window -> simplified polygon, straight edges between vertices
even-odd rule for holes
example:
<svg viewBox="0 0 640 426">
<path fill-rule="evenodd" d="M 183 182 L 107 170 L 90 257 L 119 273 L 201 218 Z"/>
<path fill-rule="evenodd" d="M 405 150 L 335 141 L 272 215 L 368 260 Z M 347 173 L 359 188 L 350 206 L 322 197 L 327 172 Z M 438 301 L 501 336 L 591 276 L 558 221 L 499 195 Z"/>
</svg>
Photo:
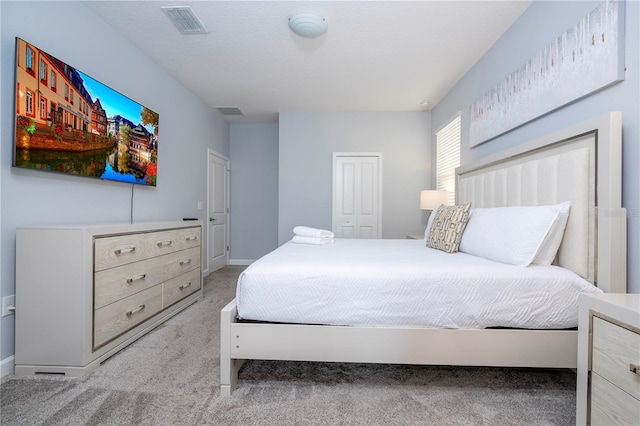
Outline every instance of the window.
<svg viewBox="0 0 640 426">
<path fill-rule="evenodd" d="M 50 74 L 50 86 L 53 92 L 56 92 L 56 75 L 54 71 L 52 70 Z"/>
<path fill-rule="evenodd" d="M 65 83 L 64 90 L 64 94 L 65 100 L 69 101 L 69 88 L 68 84 Z"/>
<path fill-rule="evenodd" d="M 46 120 L 47 118 L 47 100 L 45 97 L 41 96 L 40 97 L 40 118 Z"/>
<path fill-rule="evenodd" d="M 35 116 L 34 105 L 34 94 L 31 90 L 27 90 L 26 93 L 26 105 L 25 107 L 27 116 L 33 117 Z"/>
<path fill-rule="evenodd" d="M 40 61 L 40 79 L 42 83 L 46 85 L 47 83 L 48 73 L 47 66 L 46 62 L 42 59 Z"/>
<path fill-rule="evenodd" d="M 461 121 L 459 112 L 455 117 L 437 131 L 436 132 L 436 169 L 437 177 L 436 184 L 438 190 L 447 190 L 449 198 L 447 204 L 451 205 L 455 204 L 455 170 L 460 164 L 460 127 Z"/>
<path fill-rule="evenodd" d="M 74 102 L 74 94 L 73 90 L 70 90 L 70 102 L 73 106 Z"/>
<path fill-rule="evenodd" d="M 26 46 L 26 68 L 29 73 L 33 75 L 35 74 L 34 69 L 34 62 L 33 64 L 34 54 L 33 50 L 30 46 Z"/>
</svg>

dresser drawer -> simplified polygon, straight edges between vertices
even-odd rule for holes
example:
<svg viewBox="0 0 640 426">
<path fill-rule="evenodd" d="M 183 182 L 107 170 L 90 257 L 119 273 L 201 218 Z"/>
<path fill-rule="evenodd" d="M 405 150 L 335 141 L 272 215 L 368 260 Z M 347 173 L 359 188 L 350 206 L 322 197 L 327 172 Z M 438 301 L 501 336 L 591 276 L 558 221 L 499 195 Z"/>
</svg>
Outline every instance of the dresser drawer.
<svg viewBox="0 0 640 426">
<path fill-rule="evenodd" d="M 177 276 L 195 268 L 199 269 L 200 261 L 200 247 L 192 248 L 121 266 L 100 271 L 95 274 L 94 309 L 100 308 L 106 305 Z"/>
<path fill-rule="evenodd" d="M 95 253 L 94 264 L 95 271 L 99 271 L 154 257 L 194 247 L 199 247 L 201 238 L 200 227 L 198 227 L 153 232 L 94 238 L 94 249 Z"/>
<path fill-rule="evenodd" d="M 593 373 L 591 377 L 591 426 L 601 425 L 603 426 L 624 425 L 635 425 L 640 424 L 640 401 L 634 398 L 630 395 L 597 374 Z"/>
<path fill-rule="evenodd" d="M 162 285 L 156 285 L 126 298 L 96 310 L 94 313 L 94 341 L 93 346 L 94 350 L 113 339 L 124 333 L 162 310 Z"/>
<path fill-rule="evenodd" d="M 636 374 L 629 369 L 631 364 L 640 365 L 640 335 L 634 332 L 594 316 L 593 321 L 592 371 L 598 374 L 635 398 L 640 400 L 640 375 Z"/>
<path fill-rule="evenodd" d="M 198 268 L 165 282 L 162 284 L 163 290 L 163 309 L 177 302 L 192 293 L 201 288 L 201 270 Z"/>
</svg>

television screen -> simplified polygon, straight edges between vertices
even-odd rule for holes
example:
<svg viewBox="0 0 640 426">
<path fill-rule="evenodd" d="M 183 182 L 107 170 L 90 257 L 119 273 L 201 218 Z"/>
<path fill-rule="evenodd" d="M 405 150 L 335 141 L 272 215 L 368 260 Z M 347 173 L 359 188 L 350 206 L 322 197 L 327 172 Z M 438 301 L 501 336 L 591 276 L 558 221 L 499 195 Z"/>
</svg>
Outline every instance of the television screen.
<svg viewBox="0 0 640 426">
<path fill-rule="evenodd" d="M 132 183 L 156 186 L 157 172 L 158 128 L 159 117 L 157 113 L 102 84 L 79 70 L 20 38 L 16 38 L 16 106 L 14 166 L 24 168 L 71 174 Z"/>
</svg>

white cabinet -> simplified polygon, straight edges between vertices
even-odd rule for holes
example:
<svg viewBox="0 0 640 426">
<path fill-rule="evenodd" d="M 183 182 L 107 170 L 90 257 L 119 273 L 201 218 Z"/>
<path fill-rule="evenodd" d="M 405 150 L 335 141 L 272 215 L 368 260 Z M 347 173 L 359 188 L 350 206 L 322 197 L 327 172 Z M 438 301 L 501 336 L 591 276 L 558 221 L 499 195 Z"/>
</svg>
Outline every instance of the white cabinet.
<svg viewBox="0 0 640 426">
<path fill-rule="evenodd" d="M 16 234 L 16 304 L 15 375 L 42 373 L 63 373 L 79 377 L 96 368 L 102 361 L 202 297 L 201 243 L 202 225 L 197 221 L 121 225 L 18 228 Z"/>
<path fill-rule="evenodd" d="M 577 424 L 606 425 L 640 425 L 640 294 L 600 294 L 598 295 L 580 295 L 580 305 L 578 359 L 577 409 L 576 416 Z"/>
</svg>

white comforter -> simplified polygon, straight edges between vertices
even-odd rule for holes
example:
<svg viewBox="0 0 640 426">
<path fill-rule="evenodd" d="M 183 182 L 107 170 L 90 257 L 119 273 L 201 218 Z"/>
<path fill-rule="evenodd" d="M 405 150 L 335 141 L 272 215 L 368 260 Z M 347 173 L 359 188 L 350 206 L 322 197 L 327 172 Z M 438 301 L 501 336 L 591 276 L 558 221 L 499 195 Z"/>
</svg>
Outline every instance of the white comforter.
<svg viewBox="0 0 640 426">
<path fill-rule="evenodd" d="M 292 323 L 369 326 L 420 326 L 444 328 L 470 328 L 509 327 L 539 329 L 568 328 L 577 326 L 577 297 L 580 292 L 596 293 L 601 291 L 569 270 L 554 266 L 538 266 L 520 267 L 498 263 L 463 253 L 449 254 L 425 247 L 425 242 L 420 240 L 378 240 L 336 239 L 332 245 L 310 245 L 287 243 L 250 265 L 239 277 L 237 288 L 238 315 L 243 319 Z"/>
</svg>

